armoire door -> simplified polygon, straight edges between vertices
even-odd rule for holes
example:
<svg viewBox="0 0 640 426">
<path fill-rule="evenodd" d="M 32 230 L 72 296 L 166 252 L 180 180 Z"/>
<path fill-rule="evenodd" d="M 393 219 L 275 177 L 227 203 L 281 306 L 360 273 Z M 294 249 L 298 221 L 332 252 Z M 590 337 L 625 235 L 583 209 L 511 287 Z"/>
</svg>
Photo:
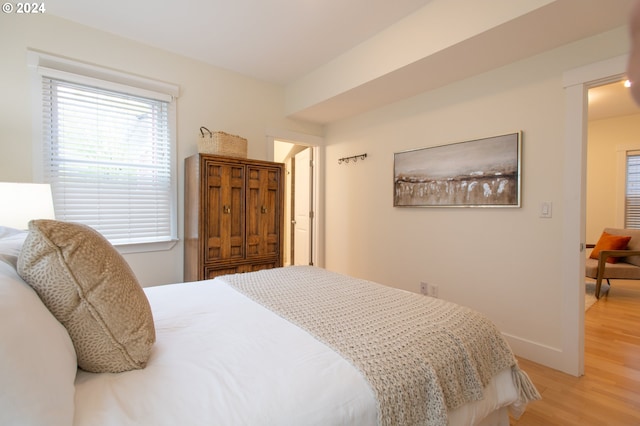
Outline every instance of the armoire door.
<svg viewBox="0 0 640 426">
<path fill-rule="evenodd" d="M 280 251 L 281 193 L 281 168 L 251 165 L 247 167 L 247 212 L 246 221 L 247 243 L 247 258 L 254 257 L 279 256 Z"/>
<path fill-rule="evenodd" d="M 244 258 L 244 240 L 245 194 L 244 190 L 245 168 L 242 164 L 229 164 L 213 160 L 206 160 L 206 167 L 205 202 L 204 212 L 206 216 L 204 220 L 205 250 L 205 262 L 239 259 Z"/>
</svg>

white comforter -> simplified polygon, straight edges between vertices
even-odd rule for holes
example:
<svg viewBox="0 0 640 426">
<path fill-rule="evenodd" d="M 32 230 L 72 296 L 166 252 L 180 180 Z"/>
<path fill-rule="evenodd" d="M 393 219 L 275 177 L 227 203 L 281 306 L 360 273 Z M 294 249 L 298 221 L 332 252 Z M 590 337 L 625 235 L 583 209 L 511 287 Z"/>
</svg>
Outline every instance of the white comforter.
<svg viewBox="0 0 640 426">
<path fill-rule="evenodd" d="M 376 425 L 377 411 L 373 392 L 364 378 L 351 364 L 307 333 L 242 295 L 218 279 L 209 281 L 145 288 L 152 308 L 156 325 L 157 341 L 147 368 L 119 374 L 96 374 L 79 371 L 76 380 L 75 425 L 369 425 Z M 504 371 L 490 385 L 484 401 L 460 408 L 450 415 L 450 425 L 472 425 L 493 410 L 515 401 L 517 397 L 509 371 Z"/>
</svg>

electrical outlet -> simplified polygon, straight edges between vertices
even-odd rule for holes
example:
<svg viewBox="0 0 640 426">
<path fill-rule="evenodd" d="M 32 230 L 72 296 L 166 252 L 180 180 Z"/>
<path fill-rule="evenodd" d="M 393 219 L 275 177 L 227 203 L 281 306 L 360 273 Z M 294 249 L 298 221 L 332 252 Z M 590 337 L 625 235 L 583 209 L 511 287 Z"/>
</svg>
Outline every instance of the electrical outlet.
<svg viewBox="0 0 640 426">
<path fill-rule="evenodd" d="M 430 297 L 438 298 L 438 286 L 434 284 L 430 284 L 427 289 L 428 291 L 427 295 L 432 296 Z"/>
<path fill-rule="evenodd" d="M 429 284 L 426 282 L 420 282 L 420 293 L 424 295 L 428 295 L 429 289 Z"/>
</svg>

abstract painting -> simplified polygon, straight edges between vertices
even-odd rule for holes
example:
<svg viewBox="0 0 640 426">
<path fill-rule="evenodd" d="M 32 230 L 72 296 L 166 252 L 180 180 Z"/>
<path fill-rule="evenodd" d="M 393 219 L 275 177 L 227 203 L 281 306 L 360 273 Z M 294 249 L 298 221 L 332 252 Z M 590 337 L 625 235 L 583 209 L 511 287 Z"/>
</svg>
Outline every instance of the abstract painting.
<svg viewBox="0 0 640 426">
<path fill-rule="evenodd" d="M 409 207 L 520 207 L 522 132 L 508 134 L 433 147 L 417 149 L 394 154 L 394 206 Z"/>
</svg>

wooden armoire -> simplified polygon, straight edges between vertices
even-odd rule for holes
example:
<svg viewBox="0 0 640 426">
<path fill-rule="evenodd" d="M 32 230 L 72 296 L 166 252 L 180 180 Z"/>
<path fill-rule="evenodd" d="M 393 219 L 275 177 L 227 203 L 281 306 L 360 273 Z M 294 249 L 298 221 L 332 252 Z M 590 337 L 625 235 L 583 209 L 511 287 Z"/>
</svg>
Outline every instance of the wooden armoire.
<svg viewBox="0 0 640 426">
<path fill-rule="evenodd" d="M 241 272 L 248 272 L 282 266 L 283 252 L 284 164 L 205 154 L 198 154 L 185 159 L 185 212 L 184 281 L 192 281 L 213 278 L 220 275 Z"/>
</svg>

